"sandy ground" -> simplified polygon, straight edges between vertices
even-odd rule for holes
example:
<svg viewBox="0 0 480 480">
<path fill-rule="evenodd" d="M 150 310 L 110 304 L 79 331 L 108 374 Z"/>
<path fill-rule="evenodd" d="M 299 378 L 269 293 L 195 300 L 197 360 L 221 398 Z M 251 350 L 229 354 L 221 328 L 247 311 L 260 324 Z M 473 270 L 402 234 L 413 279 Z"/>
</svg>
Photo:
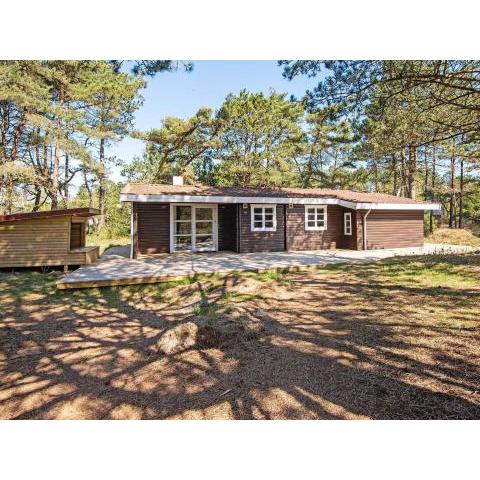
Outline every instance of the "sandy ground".
<svg viewBox="0 0 480 480">
<path fill-rule="evenodd" d="M 12 299 L 0 293 L 0 417 L 4 419 L 358 419 L 442 419 L 457 418 L 480 419 L 480 371 L 479 288 L 474 277 L 466 287 L 456 288 L 376 284 L 375 275 L 365 278 L 365 270 L 345 269 L 341 271 L 288 274 L 277 280 L 266 280 L 254 275 L 231 278 L 220 284 L 200 282 L 171 288 L 159 294 L 155 287 L 139 287 L 134 290 L 104 289 L 98 296 L 85 291 L 69 296 L 40 288 L 30 294 Z M 173 355 L 159 354 L 154 345 L 165 331 L 187 321 L 241 321 L 248 325 L 248 332 L 215 348 L 192 349 Z"/>
</svg>

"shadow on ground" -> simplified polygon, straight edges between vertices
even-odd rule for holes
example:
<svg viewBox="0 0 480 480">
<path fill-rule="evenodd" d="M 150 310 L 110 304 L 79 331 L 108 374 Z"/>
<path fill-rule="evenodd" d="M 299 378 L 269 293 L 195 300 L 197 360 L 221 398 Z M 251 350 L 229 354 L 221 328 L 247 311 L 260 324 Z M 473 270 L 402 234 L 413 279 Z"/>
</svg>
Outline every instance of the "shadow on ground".
<svg viewBox="0 0 480 480">
<path fill-rule="evenodd" d="M 1 314 L 0 361 L 0 418 L 168 418 L 303 419 L 308 418 L 331 419 L 360 418 L 391 419 L 480 419 L 479 287 L 453 289 L 447 286 L 425 287 L 377 280 L 377 270 L 357 266 L 332 271 L 291 274 L 268 280 L 252 274 L 228 278 L 216 283 L 209 279 L 185 285 L 90 290 L 67 294 L 53 290 L 54 279 L 33 282 L 22 275 L 0 278 L 4 293 L 0 294 Z M 239 336 L 214 348 L 192 349 L 170 356 L 159 354 L 154 348 L 162 333 L 183 323 L 220 320 L 251 322 L 258 327 L 249 336 Z M 33 286 L 26 295 L 23 282 Z"/>
</svg>

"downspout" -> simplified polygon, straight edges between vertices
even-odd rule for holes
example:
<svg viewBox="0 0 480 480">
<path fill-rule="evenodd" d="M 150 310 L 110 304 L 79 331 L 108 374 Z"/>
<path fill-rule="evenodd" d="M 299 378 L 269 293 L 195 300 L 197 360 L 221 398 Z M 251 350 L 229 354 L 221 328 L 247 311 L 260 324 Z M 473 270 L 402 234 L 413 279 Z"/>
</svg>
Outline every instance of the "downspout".
<svg viewBox="0 0 480 480">
<path fill-rule="evenodd" d="M 369 214 L 371 211 L 371 209 L 369 209 L 363 216 L 363 250 L 367 250 L 368 243 L 367 242 L 367 218 Z"/>
</svg>

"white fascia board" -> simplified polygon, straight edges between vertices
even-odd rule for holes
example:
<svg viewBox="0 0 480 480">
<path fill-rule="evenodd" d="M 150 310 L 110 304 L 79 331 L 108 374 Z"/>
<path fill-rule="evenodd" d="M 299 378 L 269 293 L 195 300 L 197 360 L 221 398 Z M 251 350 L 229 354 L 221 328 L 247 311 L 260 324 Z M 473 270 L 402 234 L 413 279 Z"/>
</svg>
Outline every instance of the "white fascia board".
<svg viewBox="0 0 480 480">
<path fill-rule="evenodd" d="M 437 211 L 441 210 L 440 204 L 425 204 L 421 203 L 415 204 L 383 203 L 366 203 L 349 201 L 333 198 L 311 198 L 301 197 L 297 198 L 279 197 L 244 197 L 222 196 L 173 195 L 151 194 L 120 194 L 120 200 L 124 202 L 139 202 L 192 203 L 224 203 L 241 204 L 245 203 L 254 204 L 289 204 L 312 205 L 340 205 L 355 210 L 363 209 L 382 210 L 430 210 Z"/>
<path fill-rule="evenodd" d="M 396 203 L 356 203 L 355 210 L 369 210 L 367 209 L 375 210 L 406 210 L 441 211 L 441 204 L 431 203 L 428 204 L 426 203 L 408 204 Z"/>
</svg>

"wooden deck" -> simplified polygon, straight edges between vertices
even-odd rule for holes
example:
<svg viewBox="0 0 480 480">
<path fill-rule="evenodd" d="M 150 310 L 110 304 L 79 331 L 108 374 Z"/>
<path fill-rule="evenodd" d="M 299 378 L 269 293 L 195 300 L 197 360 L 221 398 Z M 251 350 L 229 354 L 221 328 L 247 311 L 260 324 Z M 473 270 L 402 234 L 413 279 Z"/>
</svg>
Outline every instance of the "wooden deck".
<svg viewBox="0 0 480 480">
<path fill-rule="evenodd" d="M 134 260 L 128 258 L 129 247 L 117 247 L 110 249 L 94 264 L 82 267 L 59 280 L 56 288 L 63 289 L 143 284 L 165 282 L 198 275 L 225 275 L 243 272 L 284 271 L 297 271 L 332 264 L 370 262 L 398 256 L 451 253 L 463 253 L 479 250 L 472 247 L 427 244 L 423 247 L 363 251 L 353 250 L 325 250 L 306 252 L 277 252 L 241 254 L 230 252 L 161 254 L 163 255 L 146 255 Z"/>
</svg>

